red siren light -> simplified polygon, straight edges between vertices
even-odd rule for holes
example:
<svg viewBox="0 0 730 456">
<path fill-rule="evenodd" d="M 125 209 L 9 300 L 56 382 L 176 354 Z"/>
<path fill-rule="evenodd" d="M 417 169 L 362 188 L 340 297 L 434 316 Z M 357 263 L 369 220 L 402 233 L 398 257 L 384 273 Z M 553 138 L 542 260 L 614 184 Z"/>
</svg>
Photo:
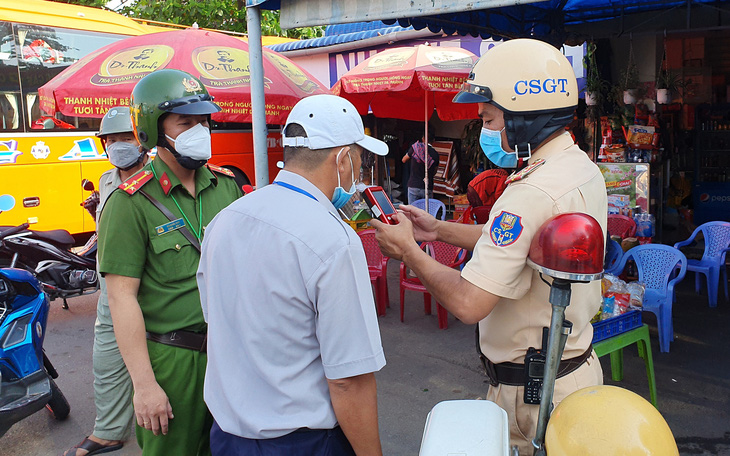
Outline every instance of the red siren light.
<svg viewBox="0 0 730 456">
<path fill-rule="evenodd" d="M 600 279 L 602 275 L 605 243 L 603 230 L 595 218 L 587 214 L 581 213 L 563 213 L 555 216 L 546 221 L 539 229 L 537 233 L 532 239 L 527 262 L 533 268 L 551 277 L 578 282 L 586 282 Z"/>
</svg>

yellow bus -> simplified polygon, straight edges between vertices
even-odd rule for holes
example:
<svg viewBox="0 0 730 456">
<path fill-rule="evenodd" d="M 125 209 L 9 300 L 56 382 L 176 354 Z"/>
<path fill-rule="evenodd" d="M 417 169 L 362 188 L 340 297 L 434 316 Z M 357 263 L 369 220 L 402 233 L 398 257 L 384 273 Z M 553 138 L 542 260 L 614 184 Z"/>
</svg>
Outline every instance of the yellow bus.
<svg viewBox="0 0 730 456">
<path fill-rule="evenodd" d="M 100 143 L 94 134 L 98 130 L 100 118 L 74 117 L 42 112 L 39 107 L 38 89 L 68 66 L 95 50 L 123 38 L 170 29 L 141 23 L 110 11 L 42 0 L 0 0 L 0 195 L 9 194 L 15 198 L 15 208 L 0 215 L 0 226 L 18 225 L 32 218 L 37 220 L 34 230 L 66 229 L 73 234 L 93 232 L 95 228 L 94 222 L 80 204 L 88 194 L 81 186 L 83 178 L 98 183 L 100 175 L 110 167 Z M 232 169 L 240 181 L 248 182 L 254 179 L 253 151 L 250 126 L 237 129 L 226 128 L 213 135 L 214 155 L 212 162 Z M 282 148 L 273 133 L 269 138 L 271 160 L 280 159 Z M 288 39 L 271 37 L 265 44 Z"/>
</svg>

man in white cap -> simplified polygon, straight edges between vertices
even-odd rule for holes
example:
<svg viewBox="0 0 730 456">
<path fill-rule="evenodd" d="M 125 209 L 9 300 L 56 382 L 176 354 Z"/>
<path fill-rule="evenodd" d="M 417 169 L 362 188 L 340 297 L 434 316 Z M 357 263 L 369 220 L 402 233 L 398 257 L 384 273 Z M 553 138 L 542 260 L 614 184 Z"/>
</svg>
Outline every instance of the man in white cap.
<svg viewBox="0 0 730 456">
<path fill-rule="evenodd" d="M 204 314 L 208 323 L 208 364 L 205 382 L 205 400 L 216 421 L 211 432 L 212 455 L 380 455 L 375 373 L 385 365 L 365 255 L 358 236 L 336 213 L 353 196 L 363 150 L 386 156 L 387 144 L 365 135 L 361 118 L 350 101 L 331 95 L 315 95 L 299 101 L 288 116 L 283 135 L 285 165 L 273 184 L 252 193 L 225 208 L 207 227 L 197 277 Z"/>
</svg>

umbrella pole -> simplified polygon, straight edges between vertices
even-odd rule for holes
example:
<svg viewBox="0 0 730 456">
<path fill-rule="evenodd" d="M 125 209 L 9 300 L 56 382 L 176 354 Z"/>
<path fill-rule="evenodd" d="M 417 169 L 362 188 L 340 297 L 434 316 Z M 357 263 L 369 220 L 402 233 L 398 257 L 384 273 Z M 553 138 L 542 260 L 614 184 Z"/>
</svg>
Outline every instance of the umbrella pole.
<svg viewBox="0 0 730 456">
<path fill-rule="evenodd" d="M 262 188 L 269 183 L 267 140 L 268 133 L 265 114 L 264 75 L 261 36 L 261 14 L 258 6 L 248 6 L 246 11 L 248 31 L 251 97 L 252 123 L 254 150 L 255 180 L 256 188 Z"/>
<path fill-rule="evenodd" d="M 425 118 L 424 139 L 425 152 L 424 161 L 424 166 L 425 170 L 424 175 L 425 201 L 425 205 L 426 211 L 430 212 L 429 207 L 428 177 L 428 160 L 429 156 L 428 143 L 428 124 L 429 120 L 428 109 L 428 91 L 424 91 L 424 114 Z"/>
</svg>

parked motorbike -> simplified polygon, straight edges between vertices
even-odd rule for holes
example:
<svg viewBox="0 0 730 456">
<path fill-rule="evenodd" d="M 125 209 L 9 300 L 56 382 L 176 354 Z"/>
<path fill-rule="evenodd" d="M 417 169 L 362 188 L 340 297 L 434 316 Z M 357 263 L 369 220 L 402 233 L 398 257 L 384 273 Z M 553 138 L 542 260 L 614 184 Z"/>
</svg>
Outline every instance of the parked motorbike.
<svg viewBox="0 0 730 456">
<path fill-rule="evenodd" d="M 0 244 L 0 267 L 7 267 L 25 269 L 34 273 L 43 286 L 44 290 L 51 301 L 59 298 L 63 300 L 63 308 L 68 309 L 67 298 L 95 293 L 99 287 L 96 266 L 97 237 L 95 233 L 81 249 L 71 250 L 75 240 L 66 230 L 39 231 L 29 230 L 29 222 L 16 227 L 0 227 L 3 231 L 13 230 L 13 234 L 5 235 Z M 83 180 L 84 189 L 92 191 L 91 196 L 81 203 L 95 218 L 98 193 L 94 189 L 93 183 Z M 15 206 L 6 197 L 4 206 L 6 211 Z M 9 196 L 4 194 L 2 198 Z"/>
<path fill-rule="evenodd" d="M 70 405 L 54 381 L 59 375 L 43 351 L 43 344 L 50 304 L 47 296 L 38 280 L 26 269 L 0 269 L 0 436 L 4 435 L 12 425 L 41 409 L 45 406 L 57 420 L 64 420 L 70 414 Z M 0 232 L 0 240 L 20 231 L 21 226 Z"/>
</svg>

